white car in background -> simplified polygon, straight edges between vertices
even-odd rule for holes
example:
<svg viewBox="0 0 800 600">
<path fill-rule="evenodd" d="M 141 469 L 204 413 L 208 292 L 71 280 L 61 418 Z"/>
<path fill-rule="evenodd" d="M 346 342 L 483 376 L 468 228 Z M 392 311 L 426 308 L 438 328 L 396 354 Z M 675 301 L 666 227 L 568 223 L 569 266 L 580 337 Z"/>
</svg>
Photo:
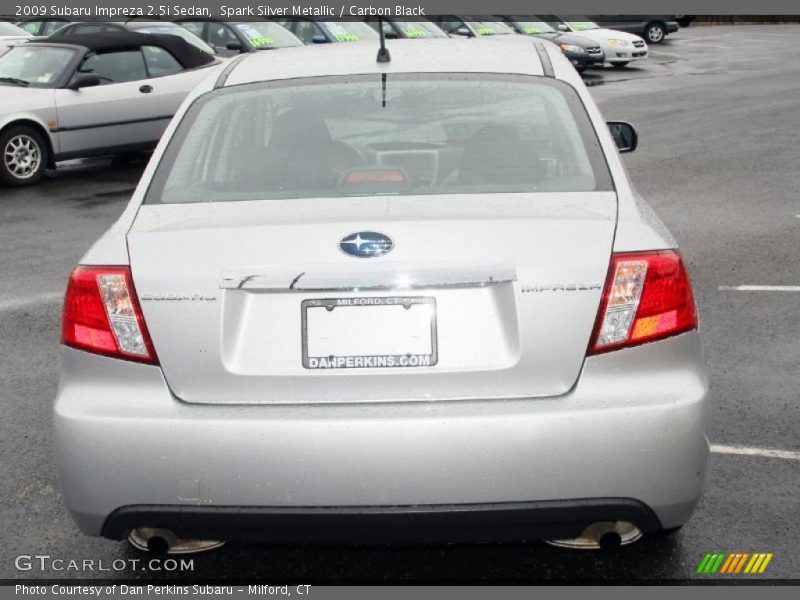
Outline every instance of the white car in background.
<svg viewBox="0 0 800 600">
<path fill-rule="evenodd" d="M 623 68 L 631 62 L 645 59 L 648 54 L 648 48 L 646 42 L 639 36 L 625 32 L 604 28 L 585 17 L 577 16 L 563 16 L 547 15 L 537 17 L 559 31 L 570 32 L 599 43 L 606 57 L 606 62 L 617 68 Z"/>
<path fill-rule="evenodd" d="M 32 35 L 23 29 L 11 23 L 0 21 L 0 54 L 4 53 L 7 50 L 8 46 L 27 41 L 33 37 Z"/>
</svg>

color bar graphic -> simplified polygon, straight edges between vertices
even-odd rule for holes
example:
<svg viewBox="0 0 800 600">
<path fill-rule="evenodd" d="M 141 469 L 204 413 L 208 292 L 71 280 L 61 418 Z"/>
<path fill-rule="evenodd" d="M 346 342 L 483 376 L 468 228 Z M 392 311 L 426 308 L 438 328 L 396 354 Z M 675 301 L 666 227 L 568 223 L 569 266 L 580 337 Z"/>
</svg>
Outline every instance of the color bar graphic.
<svg viewBox="0 0 800 600">
<path fill-rule="evenodd" d="M 747 574 L 762 574 L 773 557 L 773 553 L 706 553 L 696 570 L 697 574 L 738 574 L 742 573 Z"/>
</svg>

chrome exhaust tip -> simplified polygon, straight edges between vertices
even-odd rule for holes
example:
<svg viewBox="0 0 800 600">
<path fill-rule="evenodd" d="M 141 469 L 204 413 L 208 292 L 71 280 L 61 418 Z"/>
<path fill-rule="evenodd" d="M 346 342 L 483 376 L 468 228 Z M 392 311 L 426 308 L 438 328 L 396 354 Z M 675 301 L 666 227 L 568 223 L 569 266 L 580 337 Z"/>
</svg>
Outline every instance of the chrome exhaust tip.
<svg viewBox="0 0 800 600">
<path fill-rule="evenodd" d="M 139 550 L 151 553 L 158 556 L 191 554 L 213 550 L 222 546 L 226 542 L 215 540 L 188 540 L 180 538 L 167 529 L 150 527 L 141 527 L 131 530 L 128 536 L 128 541 L 131 545 Z"/>
<path fill-rule="evenodd" d="M 568 539 L 545 540 L 549 544 L 561 548 L 587 550 L 611 550 L 632 544 L 641 539 L 643 535 L 640 529 L 632 523 L 623 521 L 604 521 L 594 523 L 585 528 L 579 537 Z"/>
</svg>

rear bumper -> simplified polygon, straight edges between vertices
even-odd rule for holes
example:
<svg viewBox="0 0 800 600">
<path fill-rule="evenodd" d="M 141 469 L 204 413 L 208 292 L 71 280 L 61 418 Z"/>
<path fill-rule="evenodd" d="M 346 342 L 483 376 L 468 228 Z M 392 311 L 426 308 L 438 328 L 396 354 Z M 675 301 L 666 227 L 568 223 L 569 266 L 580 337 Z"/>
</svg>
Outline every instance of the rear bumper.
<svg viewBox="0 0 800 600">
<path fill-rule="evenodd" d="M 266 540 L 272 543 L 292 543 L 328 544 L 343 543 L 378 544 L 496 542 L 577 537 L 590 523 L 601 521 L 622 520 L 634 523 L 644 532 L 658 531 L 662 526 L 654 513 L 640 502 L 616 498 L 565 501 L 471 505 L 440 505 L 405 507 L 349 507 L 305 508 L 156 506 L 133 506 L 117 509 L 105 521 L 101 535 L 110 539 L 123 539 L 129 530 L 142 524 L 169 529 L 184 539 L 217 539 L 244 541 Z"/>
<path fill-rule="evenodd" d="M 600 499 L 608 519 L 625 517 L 613 499 L 622 498 L 653 513 L 660 528 L 681 526 L 690 516 L 703 488 L 708 451 L 705 429 L 707 389 L 696 332 L 651 344 L 588 358 L 574 390 L 560 397 L 481 401 L 297 406 L 285 405 L 190 405 L 173 398 L 159 368 L 96 356 L 68 348 L 62 350 L 63 371 L 54 417 L 57 458 L 66 503 L 77 524 L 86 534 L 117 536 L 139 518 L 165 520 L 137 524 L 177 527 L 191 516 L 192 527 L 207 521 L 209 514 L 234 515 L 230 535 L 263 518 L 272 537 L 282 521 L 290 531 L 312 511 L 327 506 L 326 518 L 335 523 L 344 513 L 378 511 L 408 519 L 405 507 L 442 517 L 441 506 L 453 508 L 458 526 L 493 532 L 492 539 L 505 539 L 511 532 L 551 535 L 540 523 L 553 501 L 566 501 L 572 509 L 588 509 L 584 516 L 554 519 L 561 531 L 595 516 L 590 499 Z M 514 514 L 513 525 L 484 525 L 485 510 L 522 505 L 525 517 Z M 303 518 L 285 521 L 288 510 L 299 510 Z"/>
</svg>

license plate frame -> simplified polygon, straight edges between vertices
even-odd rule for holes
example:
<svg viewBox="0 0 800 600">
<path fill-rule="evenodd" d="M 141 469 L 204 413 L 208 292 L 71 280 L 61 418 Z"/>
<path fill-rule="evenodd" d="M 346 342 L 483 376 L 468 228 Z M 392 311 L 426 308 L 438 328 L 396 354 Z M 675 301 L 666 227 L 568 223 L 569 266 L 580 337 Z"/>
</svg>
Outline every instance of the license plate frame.
<svg viewBox="0 0 800 600">
<path fill-rule="evenodd" d="M 394 368 L 414 368 L 435 366 L 438 362 L 437 323 L 437 306 L 435 296 L 383 296 L 382 297 L 320 298 L 309 299 L 301 301 L 301 310 L 302 364 L 305 369 L 316 370 L 367 369 Z M 376 308 L 399 305 L 410 308 L 422 304 L 430 305 L 430 354 L 410 354 L 350 355 L 309 356 L 309 326 L 308 309 L 313 308 L 324 308 L 329 311 L 360 307 Z"/>
</svg>

